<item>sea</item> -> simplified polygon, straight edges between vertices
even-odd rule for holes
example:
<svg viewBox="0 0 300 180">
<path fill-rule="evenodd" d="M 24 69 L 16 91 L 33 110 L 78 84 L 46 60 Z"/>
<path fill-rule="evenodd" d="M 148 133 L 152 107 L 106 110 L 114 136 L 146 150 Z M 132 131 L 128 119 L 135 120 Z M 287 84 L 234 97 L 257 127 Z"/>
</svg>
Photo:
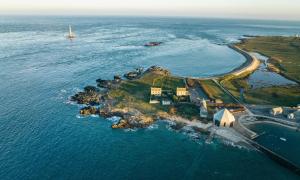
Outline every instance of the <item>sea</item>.
<svg viewBox="0 0 300 180">
<path fill-rule="evenodd" d="M 160 121 L 146 129 L 114 130 L 110 128 L 117 118 L 105 119 L 97 116 L 83 117 L 78 114 L 81 107 L 69 101 L 69 97 L 82 89 L 87 85 L 95 85 L 98 78 L 111 79 L 117 74 L 121 75 L 137 67 L 147 67 L 158 65 L 168 69 L 176 76 L 208 77 L 229 72 L 245 62 L 245 58 L 226 46 L 247 36 L 266 35 L 276 35 L 291 36 L 300 32 L 300 22 L 290 21 L 250 20 L 170 17 L 66 16 L 0 16 L 0 176 L 0 180 L 65 179 L 98 179 L 102 180 L 121 179 L 139 180 L 144 179 L 266 179 L 280 180 L 300 178 L 292 172 L 279 165 L 260 152 L 228 141 L 218 136 L 210 143 L 205 142 L 205 135 L 199 135 L 196 139 L 194 133 L 171 130 L 169 121 Z M 70 24 L 77 37 L 71 41 L 66 38 Z M 144 47 L 144 44 L 152 41 L 164 42 L 158 47 Z M 296 142 L 291 144 L 299 146 Z"/>
</svg>

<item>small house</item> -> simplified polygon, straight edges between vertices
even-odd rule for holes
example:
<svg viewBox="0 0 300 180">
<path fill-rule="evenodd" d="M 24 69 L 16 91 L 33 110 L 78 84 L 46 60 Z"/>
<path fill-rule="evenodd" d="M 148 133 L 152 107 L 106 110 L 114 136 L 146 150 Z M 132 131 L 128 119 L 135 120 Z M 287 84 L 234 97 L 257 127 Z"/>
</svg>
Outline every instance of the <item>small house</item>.
<svg viewBox="0 0 300 180">
<path fill-rule="evenodd" d="M 160 88 L 151 87 L 151 95 L 156 96 L 161 96 L 162 94 L 162 89 Z"/>
<path fill-rule="evenodd" d="M 281 107 L 275 107 L 277 108 L 273 108 L 270 110 L 270 114 L 274 116 L 279 115 L 283 113 L 283 108 Z"/>
<path fill-rule="evenodd" d="M 176 96 L 180 97 L 181 96 L 188 96 L 189 94 L 186 88 L 177 88 L 176 91 Z"/>
<path fill-rule="evenodd" d="M 167 99 L 163 99 L 162 101 L 162 105 L 165 106 L 171 105 L 171 101 Z"/>
<path fill-rule="evenodd" d="M 221 127 L 233 127 L 233 126 L 235 122 L 235 118 L 231 112 L 225 108 L 226 109 L 223 109 L 214 114 L 213 119 L 214 124 Z"/>
<path fill-rule="evenodd" d="M 152 100 L 150 99 L 149 103 L 152 104 L 159 104 L 161 102 L 158 100 Z"/>
<path fill-rule="evenodd" d="M 220 99 L 215 99 L 215 103 L 218 104 L 223 104 L 223 101 Z"/>
</svg>

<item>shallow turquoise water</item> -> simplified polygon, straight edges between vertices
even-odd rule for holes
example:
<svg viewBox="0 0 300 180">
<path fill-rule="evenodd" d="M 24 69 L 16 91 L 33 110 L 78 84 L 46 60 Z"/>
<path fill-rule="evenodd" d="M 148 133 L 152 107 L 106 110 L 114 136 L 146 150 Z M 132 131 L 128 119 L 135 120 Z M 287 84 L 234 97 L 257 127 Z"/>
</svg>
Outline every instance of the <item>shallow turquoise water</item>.
<svg viewBox="0 0 300 180">
<path fill-rule="evenodd" d="M 111 78 L 115 74 L 121 74 L 138 66 L 160 65 L 169 68 L 175 75 L 204 77 L 230 71 L 243 62 L 245 58 L 223 45 L 217 45 L 236 41 L 245 34 L 256 35 L 267 35 L 271 34 L 290 35 L 299 31 L 300 23 L 292 22 L 252 21 L 205 19 L 131 18 L 108 17 L 0 17 L 0 137 L 0 179 L 171 179 L 197 179 L 201 178 L 214 179 L 294 179 L 298 178 L 257 151 L 242 149 L 217 139 L 211 144 L 205 144 L 203 138 L 195 141 L 186 134 L 170 131 L 167 123 L 160 123 L 152 129 L 145 129 L 136 131 L 112 130 L 110 121 L 95 117 L 81 118 L 77 117 L 79 106 L 68 103 L 68 97 L 88 84 L 94 84 L 96 78 Z M 69 24 L 72 24 L 77 37 L 72 43 L 64 38 Z M 149 41 L 164 41 L 162 47 L 146 48 L 142 45 Z"/>
</svg>

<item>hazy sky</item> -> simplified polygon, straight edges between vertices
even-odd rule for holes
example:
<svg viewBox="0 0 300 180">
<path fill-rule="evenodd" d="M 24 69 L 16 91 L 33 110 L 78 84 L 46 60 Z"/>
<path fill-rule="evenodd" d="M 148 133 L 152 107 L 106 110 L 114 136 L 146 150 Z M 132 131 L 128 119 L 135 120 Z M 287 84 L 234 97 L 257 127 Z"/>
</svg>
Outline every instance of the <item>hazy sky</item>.
<svg viewBox="0 0 300 180">
<path fill-rule="evenodd" d="M 43 14 L 47 15 L 51 14 L 56 15 L 133 15 L 158 16 L 185 16 L 220 17 L 249 18 L 272 19 L 285 19 L 300 20 L 300 0 L 0 0 L 0 14 Z"/>
</svg>

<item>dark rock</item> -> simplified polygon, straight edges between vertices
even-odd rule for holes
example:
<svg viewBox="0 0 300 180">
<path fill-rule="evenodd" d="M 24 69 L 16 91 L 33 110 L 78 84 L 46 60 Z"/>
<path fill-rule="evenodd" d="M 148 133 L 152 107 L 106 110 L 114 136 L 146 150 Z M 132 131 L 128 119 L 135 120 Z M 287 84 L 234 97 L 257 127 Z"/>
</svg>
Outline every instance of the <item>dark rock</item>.
<svg viewBox="0 0 300 180">
<path fill-rule="evenodd" d="M 158 66 L 152 66 L 146 70 L 145 73 L 153 73 L 166 76 L 171 75 L 170 71 L 169 71 Z"/>
<path fill-rule="evenodd" d="M 86 115 L 99 114 L 99 112 L 98 108 L 91 106 L 87 106 L 89 107 L 85 107 L 80 110 L 80 114 L 82 115 Z"/>
<path fill-rule="evenodd" d="M 71 97 L 71 100 L 74 101 L 75 101 L 79 104 L 99 105 L 100 101 L 100 99 L 101 95 L 99 91 L 96 87 L 92 86 L 88 86 L 84 88 L 84 92 L 80 92 Z"/>
<path fill-rule="evenodd" d="M 176 122 L 176 123 L 171 125 L 170 127 L 175 130 L 180 130 L 186 125 L 184 123 Z"/>
<path fill-rule="evenodd" d="M 140 68 L 136 68 L 134 71 L 129 72 L 125 74 L 124 73 L 124 77 L 130 80 L 132 80 L 138 78 L 143 72 L 143 68 L 141 67 Z"/>
<path fill-rule="evenodd" d="M 148 43 L 147 43 L 143 46 L 149 47 L 158 46 L 162 44 L 162 42 L 150 42 Z"/>
<path fill-rule="evenodd" d="M 94 86 L 86 86 L 84 89 L 85 92 L 96 92 L 99 90 Z"/>
<path fill-rule="evenodd" d="M 97 81 L 96 79 L 97 85 L 98 87 L 102 88 L 106 88 L 110 89 L 112 87 L 113 81 L 111 80 L 106 80 L 98 79 Z"/>
</svg>

